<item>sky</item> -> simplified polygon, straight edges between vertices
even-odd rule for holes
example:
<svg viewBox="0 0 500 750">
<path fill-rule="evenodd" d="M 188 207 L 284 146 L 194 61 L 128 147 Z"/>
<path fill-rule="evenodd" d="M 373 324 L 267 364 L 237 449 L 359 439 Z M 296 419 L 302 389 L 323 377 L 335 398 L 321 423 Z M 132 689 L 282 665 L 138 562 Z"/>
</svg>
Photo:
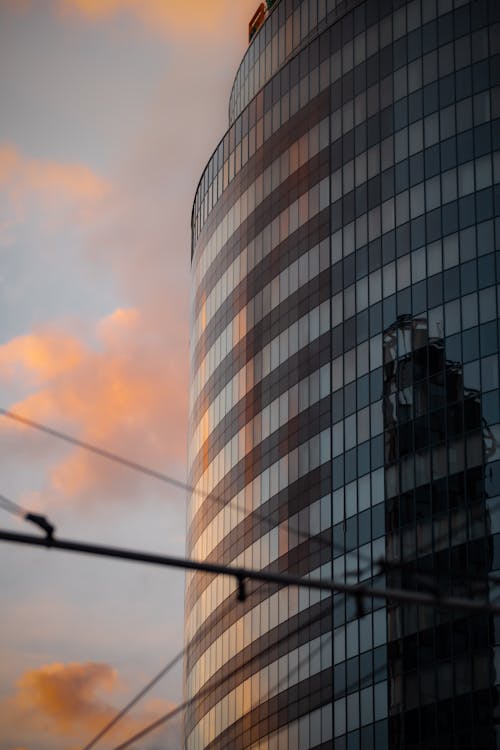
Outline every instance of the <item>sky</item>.
<svg viewBox="0 0 500 750">
<path fill-rule="evenodd" d="M 186 479 L 190 229 L 191 204 L 202 169 L 226 129 L 230 87 L 246 45 L 248 22 L 258 2 L 249 0 L 0 0 L 0 406 L 181 479 Z M 183 647 L 183 574 L 177 571 L 0 543 L 0 589 L 2 593 L 0 684 L 0 750 L 72 750 L 81 747 Z M 0 416 L 1 495 L 52 520 L 60 537 L 179 555 L 185 554 L 186 493 Z M 98 747 L 111 748 L 182 701 L 182 669 L 178 665 Z M 174 722 L 135 745 L 146 750 L 180 748 L 180 723 Z M 0 510 L 0 528 L 31 533 L 26 522 Z"/>
</svg>

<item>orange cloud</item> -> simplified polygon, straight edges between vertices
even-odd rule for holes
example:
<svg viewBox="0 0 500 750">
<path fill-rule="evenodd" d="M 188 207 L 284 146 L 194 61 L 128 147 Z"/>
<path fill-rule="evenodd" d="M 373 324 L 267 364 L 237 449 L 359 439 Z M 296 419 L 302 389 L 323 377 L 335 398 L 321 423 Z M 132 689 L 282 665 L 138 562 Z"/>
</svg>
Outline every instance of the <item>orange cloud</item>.
<svg viewBox="0 0 500 750">
<path fill-rule="evenodd" d="M 36 737 L 36 746 L 44 745 L 45 733 L 59 745 L 57 738 L 73 739 L 75 749 L 95 734 L 116 715 L 118 708 L 109 701 L 117 691 L 123 692 L 117 673 L 111 666 L 105 663 L 90 662 L 82 663 L 77 662 L 65 663 L 55 662 L 24 672 L 16 682 L 16 692 L 0 704 L 0 728 L 6 740 L 14 727 L 27 738 Z M 125 716 L 102 742 L 104 745 L 113 744 L 120 738 L 127 738 L 173 708 L 175 704 L 161 699 L 148 699 L 137 712 Z M 166 740 L 165 747 L 174 747 L 173 741 L 179 732 L 179 719 L 162 736 Z"/>
<path fill-rule="evenodd" d="M 96 209 L 109 190 L 109 183 L 84 165 L 76 163 L 60 163 L 48 160 L 30 159 L 13 147 L 4 145 L 0 148 L 0 196 L 4 206 L 5 216 L 0 215 L 0 231 L 6 233 L 38 209 L 46 225 L 52 226 L 62 223 L 68 219 L 68 212 L 82 224 L 95 214 Z"/>
<path fill-rule="evenodd" d="M 201 33 L 214 34 L 219 28 L 221 33 L 227 33 L 227 27 L 238 28 L 236 24 L 232 26 L 234 20 L 248 20 L 259 3 L 254 0 L 246 0 L 235 3 L 228 0 L 213 0 L 205 2 L 198 0 L 58 0 L 58 8 L 61 13 L 74 13 L 93 21 L 108 19 L 119 13 L 123 12 L 134 15 L 149 28 L 169 34 L 188 33 Z M 231 17 L 231 25 L 227 22 Z"/>
<path fill-rule="evenodd" d="M 50 338 L 43 331 L 15 339 L 0 347 L 0 373 L 5 378 L 23 378 L 28 382 L 36 380 L 37 390 L 9 408 L 13 411 L 35 420 L 68 430 L 84 441 L 106 448 L 148 465 L 178 473 L 185 460 L 186 444 L 187 400 L 186 384 L 187 352 L 172 352 L 166 347 L 160 349 L 156 336 L 149 338 L 150 321 L 137 309 L 119 310 L 96 324 L 97 346 L 91 347 L 63 332 L 52 331 Z M 49 469 L 50 489 L 60 497 L 90 500 L 96 492 L 104 492 L 108 498 L 114 493 L 137 490 L 142 479 L 127 470 L 76 447 Z M 25 444 L 30 429 L 2 419 L 0 429 L 10 432 L 9 443 L 22 460 L 23 450 L 30 450 Z"/>
<path fill-rule="evenodd" d="M 18 691 L 16 699 L 17 708 L 36 710 L 48 718 L 61 734 L 71 734 L 74 728 L 83 722 L 87 725 L 100 726 L 110 718 L 111 707 L 99 697 L 99 692 L 103 691 L 109 694 L 117 685 L 117 674 L 109 665 L 89 662 L 84 664 L 76 663 L 65 664 L 59 663 L 50 664 L 24 673 L 17 682 Z"/>
<path fill-rule="evenodd" d="M 81 360 L 83 355 L 82 346 L 80 342 L 71 337 L 59 332 L 47 330 L 39 333 L 16 337 L 0 348 L 0 377 L 6 379 L 13 379 L 19 374 L 28 373 L 38 379 L 44 380 L 75 368 Z"/>
<path fill-rule="evenodd" d="M 23 183 L 37 191 L 54 190 L 63 190 L 76 197 L 83 198 L 99 198 L 104 195 L 106 188 L 105 182 L 87 167 L 81 164 L 64 164 L 46 160 L 30 159 L 24 156 L 14 147 L 4 146 L 0 148 L 0 185 L 4 185 L 10 182 Z"/>
</svg>

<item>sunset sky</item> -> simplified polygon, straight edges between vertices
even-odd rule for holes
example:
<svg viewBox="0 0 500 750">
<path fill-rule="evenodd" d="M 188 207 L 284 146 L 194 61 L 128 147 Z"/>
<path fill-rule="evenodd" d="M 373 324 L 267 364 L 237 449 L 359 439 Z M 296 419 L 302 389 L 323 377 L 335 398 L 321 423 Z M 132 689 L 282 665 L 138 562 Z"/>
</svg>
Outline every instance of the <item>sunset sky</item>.
<svg viewBox="0 0 500 750">
<path fill-rule="evenodd" d="M 259 2 L 251 0 L 0 0 L 0 406 L 184 480 L 186 475 L 190 217 L 192 199 L 202 169 L 226 128 L 230 86 L 245 47 L 248 21 Z M 1 618 L 0 750 L 71 750 L 79 748 L 183 647 L 183 575 L 178 572 L 0 543 Z M 28 510 L 47 514 L 63 537 L 184 555 L 185 493 L 0 417 L 1 493 Z M 176 668 L 99 747 L 110 749 L 182 699 L 181 668 Z M 136 745 L 145 750 L 179 748 L 179 726 L 174 724 Z M 30 533 L 28 524 L 1 511 L 1 527 Z"/>
</svg>

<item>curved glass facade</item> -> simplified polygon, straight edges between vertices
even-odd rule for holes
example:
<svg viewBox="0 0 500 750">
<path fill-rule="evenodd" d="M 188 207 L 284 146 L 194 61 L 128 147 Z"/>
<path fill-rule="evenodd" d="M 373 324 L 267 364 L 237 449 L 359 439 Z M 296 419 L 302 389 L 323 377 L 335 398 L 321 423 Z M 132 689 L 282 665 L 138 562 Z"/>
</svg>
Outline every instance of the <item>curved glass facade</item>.
<svg viewBox="0 0 500 750">
<path fill-rule="evenodd" d="M 488 574 L 500 570 L 500 392 L 499 388 L 500 228 L 500 3 L 496 0 L 368 0 L 356 2 L 278 0 L 245 55 L 231 94 L 229 128 L 202 175 L 193 204 L 190 481 L 194 488 L 188 511 L 188 554 L 194 558 L 351 582 L 367 582 L 484 600 L 496 595 Z M 185 750 L 208 748 L 297 749 L 495 748 L 499 713 L 495 663 L 500 626 L 493 617 L 365 600 L 361 609 L 353 598 L 249 583 L 247 600 L 237 601 L 233 580 L 189 573 L 186 590 L 186 695 L 194 698 L 185 721 Z"/>
</svg>

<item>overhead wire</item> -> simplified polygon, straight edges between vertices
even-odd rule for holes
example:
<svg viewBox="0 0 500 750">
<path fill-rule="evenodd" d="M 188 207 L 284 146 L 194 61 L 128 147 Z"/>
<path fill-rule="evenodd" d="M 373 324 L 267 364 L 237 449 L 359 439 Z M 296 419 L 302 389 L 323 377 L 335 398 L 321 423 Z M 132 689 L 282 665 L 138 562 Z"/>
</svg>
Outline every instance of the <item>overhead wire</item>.
<svg viewBox="0 0 500 750">
<path fill-rule="evenodd" d="M 170 711 L 135 734 L 127 740 L 114 748 L 112 750 L 122 750 L 153 731 L 167 722 L 183 711 L 190 703 L 190 701 L 185 701 Z"/>
<path fill-rule="evenodd" d="M 150 690 L 182 659 L 185 653 L 184 647 L 176 656 L 151 679 L 144 688 L 131 699 L 99 732 L 84 746 L 83 750 L 89 750 L 94 747 L 96 743 L 114 727 L 143 697 Z"/>
<path fill-rule="evenodd" d="M 3 495 L 0 495 L 0 507 L 4 510 L 12 514 L 24 519 L 28 512 L 20 506 L 8 498 Z"/>
<path fill-rule="evenodd" d="M 114 748 L 112 750 L 124 750 L 134 742 L 140 739 L 166 723 L 180 713 L 188 708 L 194 703 L 202 699 L 207 692 L 217 690 L 219 686 L 232 677 L 245 666 L 256 658 L 260 658 L 285 638 L 289 639 L 298 632 L 312 625 L 324 616 L 325 612 L 321 611 L 306 621 L 287 633 L 287 635 L 275 643 L 269 644 L 264 650 L 257 653 L 242 665 L 237 667 L 214 683 L 210 681 L 195 695 L 169 712 L 150 724 L 132 737 Z M 321 643 L 311 652 L 294 668 L 293 672 L 298 671 L 318 653 L 322 647 Z M 375 678 L 388 670 L 384 662 L 371 672 L 371 682 L 375 683 Z M 354 678 L 343 690 L 343 694 L 347 694 L 353 689 L 359 686 L 359 679 Z M 289 680 L 290 674 L 289 672 L 279 681 L 275 690 L 279 691 L 284 682 Z M 271 697 L 269 689 L 267 699 Z M 334 607 L 340 602 L 336 601 Z"/>
<path fill-rule="evenodd" d="M 53 534 L 54 528 L 43 516 L 29 515 L 30 519 L 46 531 L 46 538 L 2 530 L 0 530 L 0 540 L 64 550 L 68 551 L 159 565 L 187 570 L 202 571 L 206 573 L 221 574 L 236 578 L 238 585 L 238 595 L 240 599 L 245 598 L 245 579 L 272 582 L 285 586 L 297 586 L 303 588 L 341 592 L 353 596 L 360 603 L 363 598 L 373 598 L 448 608 L 459 608 L 471 611 L 479 611 L 500 612 L 500 608 L 494 607 L 486 601 L 448 596 L 443 596 L 437 588 L 429 593 L 402 589 L 386 588 L 374 588 L 363 583 L 350 584 L 334 579 L 307 577 L 276 572 L 266 569 L 254 569 L 234 566 L 207 561 L 198 561 L 187 558 L 182 558 L 70 540 L 54 539 Z"/>
<path fill-rule="evenodd" d="M 15 422 L 39 431 L 88 451 L 102 458 L 112 461 L 130 469 L 201 497 L 206 500 L 216 503 L 223 507 L 227 506 L 227 501 L 212 493 L 207 493 L 185 482 L 167 474 L 103 448 L 87 441 L 82 440 L 66 433 L 7 409 L 0 407 L 0 415 Z M 332 541 L 326 540 L 319 536 L 312 537 L 299 529 L 294 529 L 293 533 L 305 541 L 313 541 L 321 546 L 337 549 L 339 553 L 346 554 L 345 549 L 341 549 Z M 254 517 L 272 527 L 273 519 L 258 512 L 254 512 Z M 238 504 L 235 509 L 240 515 L 247 516 L 247 510 Z M 372 565 L 374 561 L 366 554 L 364 558 L 366 565 Z"/>
<path fill-rule="evenodd" d="M 319 581 L 310 581 L 313 587 L 322 588 L 328 588 L 330 584 L 332 593 L 336 590 L 360 596 L 370 597 L 371 596 L 380 596 L 383 592 L 373 590 L 369 587 L 363 586 L 355 587 L 338 584 L 333 581 L 325 582 L 325 586 Z M 119 746 L 116 750 L 120 750 L 126 747 L 130 744 L 167 721 L 187 706 L 183 705 L 178 707 L 143 730 L 125 743 Z M 424 601 L 422 597 L 413 597 L 413 602 L 437 606 L 446 606 L 457 607 L 468 603 L 465 601 L 461 602 L 457 600 L 452 601 L 438 598 L 430 600 L 427 596 Z M 241 568 L 238 574 L 256 578 L 259 580 L 272 580 L 266 575 L 259 571 L 246 571 Z M 5 498 L 4 506 L 10 506 L 12 512 L 19 513 L 22 509 L 7 498 Z M 292 581 L 290 576 L 281 576 L 279 581 L 277 576 L 273 576 L 276 583 L 290 584 Z M 480 611 L 488 612 L 493 612 L 495 608 L 486 606 L 482 606 Z M 297 585 L 307 585 L 304 579 L 297 579 L 292 582 Z M 61 545 L 61 541 L 51 540 L 48 546 L 56 546 Z M 226 567 L 226 571 L 217 571 L 235 575 L 234 574 L 239 571 L 232 571 Z M 393 592 L 387 591 L 383 598 L 392 598 Z M 35 537 L 34 540 L 29 540 L 33 543 L 38 543 L 42 541 Z M 1 538 L 8 539 L 10 535 L 3 533 Z M 401 600 L 409 601 L 408 595 Z M 469 605 L 478 603 L 469 603 L 467 608 L 472 608 Z M 190 561 L 184 561 L 187 563 L 194 564 Z M 196 697 L 200 698 L 199 692 Z M 140 692 L 142 697 L 143 691 Z M 400 594 L 405 592 L 397 592 Z M 152 682 L 156 682 L 155 678 Z M 135 699 L 132 704 L 135 704 Z"/>
<path fill-rule="evenodd" d="M 140 694 L 133 699 L 107 726 L 103 728 L 99 734 L 83 749 L 88 750 L 94 745 L 98 738 L 103 737 L 121 717 L 126 714 L 145 693 L 155 685 L 168 670 L 169 664 L 143 689 Z M 11 512 L 24 518 L 28 518 L 31 514 L 20 506 L 4 496 L 0 496 L 0 500 L 2 505 Z M 174 662 L 175 664 L 184 652 L 184 649 L 176 658 Z M 194 641 L 201 635 L 201 631 L 197 631 Z M 226 605 L 230 603 L 231 599 L 227 599 L 225 603 Z M 341 603 L 337 601 L 334 606 L 336 607 Z M 254 592 L 253 590 L 247 597 L 251 596 Z M 44 517 L 36 517 L 40 519 Z"/>
<path fill-rule="evenodd" d="M 0 407 L 0 415 L 23 424 L 80 447 L 106 459 L 113 461 L 189 492 L 202 495 L 206 499 L 216 502 L 225 506 L 228 502 L 211 493 L 205 493 L 189 484 L 171 476 L 92 444 L 69 435 L 65 433 L 6 409 Z M 32 521 L 46 530 L 46 518 L 28 513 L 7 498 L 3 498 L 2 507 L 10 512 Z M 299 529 L 294 529 L 293 533 L 300 538 L 304 538 L 309 541 L 316 541 L 349 556 L 349 552 L 344 549 L 340 549 L 332 540 L 327 540 L 320 537 L 312 537 Z M 364 555 L 367 566 L 379 566 L 383 571 L 385 560 L 375 561 L 368 555 Z M 272 524 L 274 520 L 257 512 L 256 517 L 268 524 Z M 352 571 L 345 575 L 362 575 L 365 571 L 358 566 L 357 571 Z M 246 510 L 238 507 L 236 511 L 246 514 Z M 395 568 L 400 563 L 394 563 Z M 358 552 L 358 559 L 362 559 Z"/>
<path fill-rule="evenodd" d="M 89 750 L 117 724 L 121 721 L 124 717 L 166 674 L 173 669 L 180 660 L 186 655 L 187 651 L 195 645 L 204 635 L 203 629 L 200 629 L 175 657 L 168 662 L 137 694 L 108 722 L 99 731 L 81 750 Z M 228 609 L 229 602 L 225 602 L 226 609 Z M 247 598 L 250 598 L 250 593 Z"/>
<path fill-rule="evenodd" d="M 166 723 L 198 701 L 205 697 L 205 695 L 216 690 L 233 677 L 245 667 L 277 646 L 277 643 L 270 644 L 264 649 L 255 654 L 247 661 L 233 668 L 228 674 L 224 675 L 214 682 L 210 681 L 203 686 L 196 694 L 145 727 L 122 743 L 111 750 L 124 750 L 135 742 Z M 321 613 L 315 615 L 306 622 L 299 626 L 294 630 L 287 634 L 287 638 L 306 627 L 311 625 L 322 617 L 325 613 Z M 293 671 L 297 670 L 311 659 L 322 648 L 320 643 L 317 648 L 297 665 Z M 282 678 L 278 686 L 286 679 Z M 288 673 L 285 678 L 288 679 Z"/>
<path fill-rule="evenodd" d="M 226 681 L 233 677 L 247 665 L 277 646 L 280 641 L 269 645 L 263 650 L 255 654 L 247 661 L 235 668 L 215 682 L 209 682 L 197 693 L 138 732 L 124 742 L 111 750 L 124 750 L 132 744 L 166 723 L 198 701 L 205 697 L 207 693 L 216 691 Z M 299 662 L 279 680 L 275 688 L 269 688 L 266 696 L 259 704 L 271 699 L 274 693 L 279 693 L 284 684 L 288 683 L 291 674 L 297 673 L 319 653 L 323 647 L 320 641 L 316 647 Z M 323 617 L 324 613 L 320 612 L 309 619 L 287 634 L 287 639 L 304 629 L 312 625 Z M 386 664 L 382 664 L 372 671 L 372 680 L 387 669 Z M 358 685 L 359 681 L 354 679 L 347 684 L 344 691 L 347 694 Z"/>
<path fill-rule="evenodd" d="M 30 419 L 24 416 L 1 407 L 0 408 L 0 415 L 6 418 L 42 432 L 88 451 L 94 454 L 149 476 L 156 479 L 167 483 L 180 489 L 195 492 L 196 490 L 184 482 L 143 464 L 126 458 L 118 454 L 75 437 L 39 422 Z"/>
<path fill-rule="evenodd" d="M 494 607 L 486 601 L 448 596 L 442 596 L 438 591 L 428 592 L 416 592 L 411 590 L 382 587 L 378 588 L 362 583 L 351 584 L 330 578 L 308 577 L 277 572 L 267 569 L 253 569 L 152 553 L 70 540 L 58 539 L 48 535 L 44 538 L 39 536 L 18 533 L 0 529 L 0 540 L 10 542 L 112 558 L 214 574 L 219 574 L 235 578 L 238 584 L 238 598 L 245 599 L 245 582 L 251 580 L 273 583 L 286 587 L 290 586 L 308 589 L 342 593 L 352 596 L 359 602 L 367 598 L 373 598 L 410 604 L 419 604 L 448 609 L 461 609 L 470 611 L 500 614 L 500 607 Z"/>
<path fill-rule="evenodd" d="M 0 414 L 8 418 L 12 419 L 78 446 L 99 456 L 118 463 L 184 490 L 194 493 L 198 493 L 211 500 L 226 504 L 223 499 L 210 494 L 202 493 L 194 487 L 175 478 L 144 465 L 66 434 L 3 409 L 0 409 Z M 83 750 L 89 750 L 162 678 L 185 654 L 185 647 L 161 671 L 85 746 Z M 199 692 L 194 698 L 177 707 L 114 749 L 122 750 L 139 739 L 160 726 L 186 708 L 191 701 L 202 698 Z M 29 513 L 15 503 L 4 496 L 0 494 L 0 506 L 5 510 L 25 519 Z M 293 531 L 296 536 L 309 540 L 316 539 L 298 529 Z M 315 541 L 324 542 L 330 547 L 334 548 L 333 540 L 329 542 L 320 538 Z M 500 577 L 489 574 L 490 581 L 500 582 Z M 262 516 L 260 520 L 271 524 L 273 520 Z M 370 565 L 375 563 L 370 557 Z M 391 565 L 397 566 L 396 562 Z"/>
</svg>

